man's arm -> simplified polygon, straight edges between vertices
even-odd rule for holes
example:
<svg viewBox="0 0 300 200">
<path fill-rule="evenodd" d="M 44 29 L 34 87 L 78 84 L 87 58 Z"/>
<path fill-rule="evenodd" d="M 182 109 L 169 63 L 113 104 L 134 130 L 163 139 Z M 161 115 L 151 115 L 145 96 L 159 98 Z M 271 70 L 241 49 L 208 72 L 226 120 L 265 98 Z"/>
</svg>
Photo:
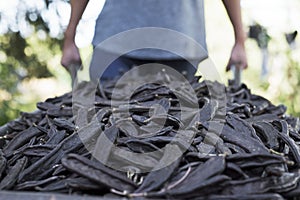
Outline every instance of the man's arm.
<svg viewBox="0 0 300 200">
<path fill-rule="evenodd" d="M 75 43 L 76 28 L 81 18 L 89 0 L 72 0 L 70 1 L 71 5 L 71 15 L 69 23 L 64 35 L 64 42 L 62 54 L 61 64 L 66 68 L 72 64 L 81 64 L 81 60 L 80 56 L 79 51 Z"/>
<path fill-rule="evenodd" d="M 243 26 L 241 14 L 240 0 L 223 0 L 223 3 L 225 7 L 234 29 L 235 42 L 234 46 L 232 50 L 230 59 L 226 68 L 227 72 L 229 70 L 231 65 L 235 65 L 244 69 L 247 68 L 247 60 L 245 48 L 244 43 L 245 43 L 246 35 L 243 29 Z"/>
</svg>

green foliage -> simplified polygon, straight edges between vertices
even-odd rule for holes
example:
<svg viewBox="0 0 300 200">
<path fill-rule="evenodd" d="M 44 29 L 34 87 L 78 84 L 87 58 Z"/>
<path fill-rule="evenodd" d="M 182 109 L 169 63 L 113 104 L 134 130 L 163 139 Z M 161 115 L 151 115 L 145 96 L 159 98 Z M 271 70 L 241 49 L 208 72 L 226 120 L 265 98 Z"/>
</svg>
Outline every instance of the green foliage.
<svg viewBox="0 0 300 200">
<path fill-rule="evenodd" d="M 289 113 L 294 116 L 300 117 L 300 103 L 299 105 L 300 99 L 300 95 L 299 91 L 300 85 L 300 63 L 293 59 L 292 53 L 293 52 L 289 51 L 286 53 L 288 60 L 287 67 L 285 73 L 286 80 L 285 78 L 285 80 L 289 86 L 290 90 L 287 90 L 283 88 L 280 88 L 281 92 L 281 94 L 279 98 L 288 108 L 288 113 Z"/>
<path fill-rule="evenodd" d="M 63 25 L 60 23 L 58 34 L 54 36 L 50 34 L 49 19 L 46 17 L 42 17 L 44 13 L 53 8 L 56 1 L 41 0 L 35 1 L 40 3 L 32 5 L 25 0 L 19 0 L 15 12 L 14 18 L 8 18 L 4 9 L 0 14 L 0 23 L 2 22 L 6 27 L 1 26 L 3 34 L 0 37 L 0 114 L 0 125 L 19 116 L 19 110 L 23 110 L 25 108 L 34 108 L 34 102 L 29 103 L 25 102 L 20 102 L 20 84 L 33 78 L 45 78 L 53 76 L 50 69 L 49 60 L 61 50 Z M 32 31 L 30 34 L 26 33 L 26 28 L 28 32 Z M 40 5 L 36 7 L 33 5 Z M 60 2 L 65 2 L 64 0 Z"/>
<path fill-rule="evenodd" d="M 261 95 L 265 97 L 270 100 L 274 104 L 284 104 L 287 108 L 287 114 L 291 115 L 295 117 L 300 117 L 300 93 L 298 92 L 300 87 L 300 61 L 299 56 L 300 49 L 292 49 L 284 44 L 275 44 L 277 47 L 281 45 L 281 48 L 275 48 L 280 50 L 280 52 L 271 54 L 272 60 L 269 67 L 270 73 L 268 79 L 259 81 L 252 87 Z M 250 80 L 255 80 L 255 77 L 251 77 Z"/>
</svg>

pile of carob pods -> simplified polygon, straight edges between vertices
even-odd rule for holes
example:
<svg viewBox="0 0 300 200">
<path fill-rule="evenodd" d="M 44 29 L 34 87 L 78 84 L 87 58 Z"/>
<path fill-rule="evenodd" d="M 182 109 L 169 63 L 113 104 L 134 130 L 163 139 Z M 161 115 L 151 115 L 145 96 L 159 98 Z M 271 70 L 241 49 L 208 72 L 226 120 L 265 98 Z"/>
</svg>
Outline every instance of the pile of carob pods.
<svg viewBox="0 0 300 200">
<path fill-rule="evenodd" d="M 20 117 L 0 127 L 0 190 L 19 191 L 65 193 L 71 195 L 95 196 L 105 198 L 173 199 L 296 199 L 300 194 L 300 124 L 299 119 L 286 115 L 286 107 L 282 105 L 276 106 L 263 97 L 252 94 L 245 84 L 238 86 L 221 84 L 213 81 L 201 81 L 199 76 L 189 83 L 171 77 L 162 72 L 154 76 L 144 77 L 135 77 L 121 81 L 112 80 L 97 84 L 89 82 L 81 82 L 69 93 L 37 103 L 37 111 L 30 113 L 21 113 Z"/>
</svg>

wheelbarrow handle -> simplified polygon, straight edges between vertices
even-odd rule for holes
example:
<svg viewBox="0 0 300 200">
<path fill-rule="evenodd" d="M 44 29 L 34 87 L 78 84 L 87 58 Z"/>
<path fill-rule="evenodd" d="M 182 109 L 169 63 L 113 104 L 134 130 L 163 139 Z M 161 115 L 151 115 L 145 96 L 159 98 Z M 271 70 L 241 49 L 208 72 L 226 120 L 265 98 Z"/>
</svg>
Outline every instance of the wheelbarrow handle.
<svg viewBox="0 0 300 200">
<path fill-rule="evenodd" d="M 70 74 L 71 78 L 72 89 L 74 86 L 74 85 L 78 83 L 77 74 L 78 74 L 78 70 L 82 69 L 81 68 L 81 65 L 79 64 L 70 64 L 67 69 Z"/>
<path fill-rule="evenodd" d="M 241 83 L 241 79 L 242 69 L 236 65 L 231 65 L 231 69 L 233 72 L 233 84 L 237 86 L 239 86 Z"/>
</svg>

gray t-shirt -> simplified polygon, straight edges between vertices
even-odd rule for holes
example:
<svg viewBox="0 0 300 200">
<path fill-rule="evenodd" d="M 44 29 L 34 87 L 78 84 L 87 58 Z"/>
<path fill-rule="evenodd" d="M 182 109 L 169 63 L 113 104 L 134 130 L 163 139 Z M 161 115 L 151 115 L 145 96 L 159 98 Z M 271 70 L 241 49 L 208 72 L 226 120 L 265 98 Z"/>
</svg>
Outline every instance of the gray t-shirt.
<svg viewBox="0 0 300 200">
<path fill-rule="evenodd" d="M 108 45 L 104 45 L 99 48 L 112 53 L 122 54 L 131 47 L 123 49 L 124 45 L 135 47 L 140 47 L 145 43 L 145 49 L 141 49 L 128 53 L 129 56 L 139 59 L 178 59 L 183 56 L 189 59 L 201 60 L 207 57 L 207 50 L 205 38 L 205 25 L 203 0 L 106 0 L 104 7 L 97 20 L 93 42 L 94 47 L 114 35 L 133 29 L 147 27 L 153 27 L 149 30 L 139 29 L 139 33 L 135 32 L 130 36 L 123 33 L 120 38 L 111 41 Z M 203 52 L 196 48 L 195 43 L 202 46 Z M 157 31 L 152 29 L 155 27 L 162 28 Z M 163 50 L 159 50 L 159 47 L 168 47 Z M 175 52 L 171 51 L 176 48 Z"/>
</svg>

